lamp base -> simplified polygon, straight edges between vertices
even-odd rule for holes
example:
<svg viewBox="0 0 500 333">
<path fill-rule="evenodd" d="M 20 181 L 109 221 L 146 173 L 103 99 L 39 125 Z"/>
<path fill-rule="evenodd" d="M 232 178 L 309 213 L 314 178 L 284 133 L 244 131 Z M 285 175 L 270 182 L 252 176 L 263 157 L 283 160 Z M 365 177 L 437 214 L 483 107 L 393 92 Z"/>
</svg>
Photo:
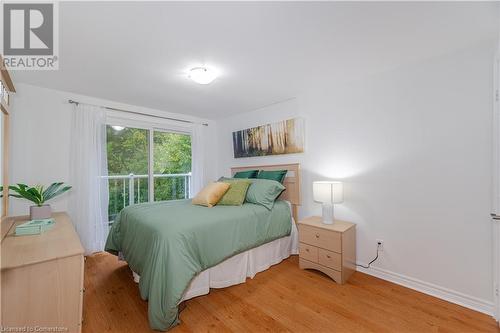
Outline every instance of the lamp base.
<svg viewBox="0 0 500 333">
<path fill-rule="evenodd" d="M 334 220 L 334 205 L 332 204 L 325 204 L 325 202 L 322 206 L 322 222 L 325 224 L 333 224 Z"/>
</svg>

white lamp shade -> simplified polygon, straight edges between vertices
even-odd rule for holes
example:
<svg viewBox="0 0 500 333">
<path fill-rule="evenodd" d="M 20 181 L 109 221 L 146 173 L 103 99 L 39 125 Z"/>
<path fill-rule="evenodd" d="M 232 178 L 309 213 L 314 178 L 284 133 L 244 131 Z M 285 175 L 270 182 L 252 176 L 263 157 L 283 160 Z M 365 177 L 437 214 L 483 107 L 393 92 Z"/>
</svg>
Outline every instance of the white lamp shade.
<svg viewBox="0 0 500 333">
<path fill-rule="evenodd" d="M 343 182 L 325 181 L 317 181 L 313 183 L 313 197 L 316 202 L 333 204 L 338 203 L 343 203 Z"/>
</svg>

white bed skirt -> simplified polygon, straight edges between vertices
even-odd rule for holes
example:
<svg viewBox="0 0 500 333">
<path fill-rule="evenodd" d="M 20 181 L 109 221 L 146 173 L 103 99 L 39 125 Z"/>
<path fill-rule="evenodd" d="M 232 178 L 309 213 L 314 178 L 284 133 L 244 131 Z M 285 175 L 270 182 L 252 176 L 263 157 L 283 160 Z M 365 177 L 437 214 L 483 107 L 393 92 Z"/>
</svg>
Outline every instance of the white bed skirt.
<svg viewBox="0 0 500 333">
<path fill-rule="evenodd" d="M 280 238 L 234 256 L 209 269 L 203 271 L 194 278 L 184 295 L 181 301 L 187 300 L 202 295 L 208 294 L 211 288 L 223 288 L 245 282 L 247 277 L 252 278 L 258 273 L 268 269 L 271 266 L 279 263 L 293 254 L 298 254 L 298 232 L 295 223 L 292 218 L 292 230 L 290 236 Z M 134 281 L 138 284 L 140 276 L 133 271 Z"/>
</svg>

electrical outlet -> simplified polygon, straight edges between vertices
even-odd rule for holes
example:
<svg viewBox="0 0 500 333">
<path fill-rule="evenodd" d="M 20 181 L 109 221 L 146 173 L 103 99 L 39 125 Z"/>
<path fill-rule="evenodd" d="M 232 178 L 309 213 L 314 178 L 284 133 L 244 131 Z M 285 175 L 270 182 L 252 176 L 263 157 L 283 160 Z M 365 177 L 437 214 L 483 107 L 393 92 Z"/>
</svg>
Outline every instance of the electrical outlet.
<svg viewBox="0 0 500 333">
<path fill-rule="evenodd" d="M 384 241 L 382 239 L 378 239 L 376 240 L 377 242 L 379 251 L 382 252 L 383 252 L 384 248 Z"/>
</svg>

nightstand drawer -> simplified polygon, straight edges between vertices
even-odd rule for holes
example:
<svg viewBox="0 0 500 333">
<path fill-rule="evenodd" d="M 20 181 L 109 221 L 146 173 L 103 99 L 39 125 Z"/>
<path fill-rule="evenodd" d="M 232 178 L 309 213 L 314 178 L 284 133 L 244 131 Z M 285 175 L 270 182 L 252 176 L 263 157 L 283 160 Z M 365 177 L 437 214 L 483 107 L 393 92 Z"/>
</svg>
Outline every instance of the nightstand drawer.
<svg viewBox="0 0 500 333">
<path fill-rule="evenodd" d="M 328 275 L 329 276 L 339 284 L 343 283 L 342 277 L 342 273 L 340 271 L 334 270 L 310 261 L 299 258 L 299 267 L 302 269 L 313 269 L 318 270 Z"/>
<path fill-rule="evenodd" d="M 318 228 L 302 224 L 299 224 L 299 238 L 300 242 L 302 242 L 332 251 L 339 253 L 341 253 L 341 233 L 336 232 Z"/>
<path fill-rule="evenodd" d="M 318 248 L 315 247 L 307 244 L 301 243 L 299 245 L 299 255 L 300 257 L 313 262 L 317 263 L 318 261 Z"/>
<path fill-rule="evenodd" d="M 341 254 L 326 250 L 322 249 L 318 249 L 318 263 L 325 266 L 339 271 L 342 270 L 342 261 Z"/>
</svg>

